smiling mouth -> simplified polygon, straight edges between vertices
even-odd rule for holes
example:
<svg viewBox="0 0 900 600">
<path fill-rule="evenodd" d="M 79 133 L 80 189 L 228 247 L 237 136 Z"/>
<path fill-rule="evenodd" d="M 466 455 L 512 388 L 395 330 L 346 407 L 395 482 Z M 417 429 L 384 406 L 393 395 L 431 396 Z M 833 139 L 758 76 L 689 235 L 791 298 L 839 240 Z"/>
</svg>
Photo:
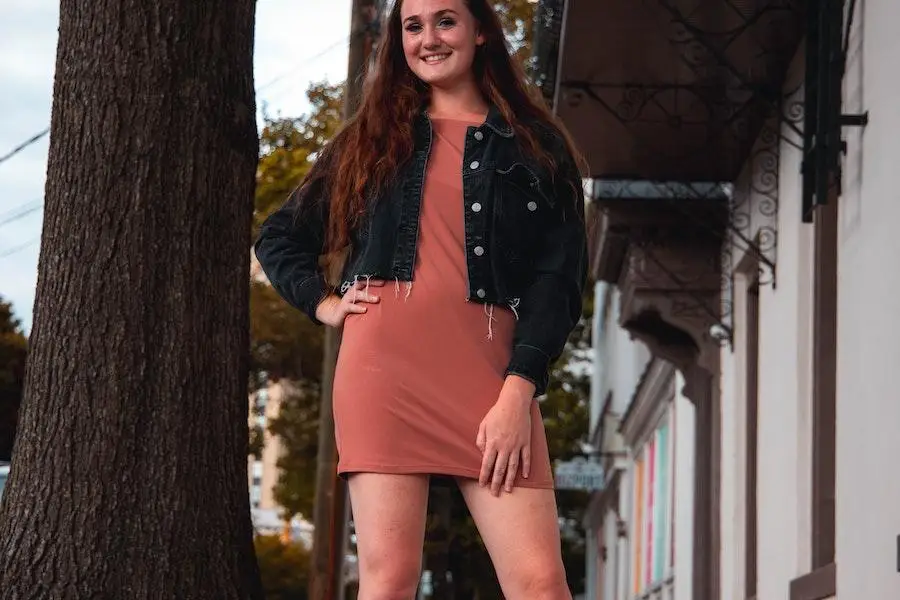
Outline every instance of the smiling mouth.
<svg viewBox="0 0 900 600">
<path fill-rule="evenodd" d="M 443 54 L 437 54 L 424 57 L 421 59 L 428 64 L 436 64 L 442 62 L 447 59 L 450 55 L 448 52 Z"/>
</svg>

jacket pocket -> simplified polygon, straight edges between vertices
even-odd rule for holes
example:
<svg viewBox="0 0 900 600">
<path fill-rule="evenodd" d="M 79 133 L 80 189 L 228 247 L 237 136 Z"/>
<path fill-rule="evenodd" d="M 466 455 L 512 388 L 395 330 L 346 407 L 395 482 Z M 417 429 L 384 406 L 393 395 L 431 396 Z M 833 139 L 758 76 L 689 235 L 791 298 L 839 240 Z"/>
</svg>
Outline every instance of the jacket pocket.
<svg viewBox="0 0 900 600">
<path fill-rule="evenodd" d="M 516 215 L 537 217 L 545 209 L 553 206 L 553 198 L 546 193 L 546 182 L 529 166 L 521 162 L 517 162 L 506 168 L 496 168 L 497 181 L 501 195 L 501 208 L 510 210 Z"/>
<path fill-rule="evenodd" d="M 546 191 L 546 183 L 532 167 L 521 162 L 517 162 L 506 168 L 495 168 L 495 183 L 498 194 L 496 201 L 496 211 L 502 227 L 514 237 L 518 237 L 523 234 L 530 238 L 539 230 L 541 222 L 547 218 L 553 206 L 553 199 Z"/>
</svg>

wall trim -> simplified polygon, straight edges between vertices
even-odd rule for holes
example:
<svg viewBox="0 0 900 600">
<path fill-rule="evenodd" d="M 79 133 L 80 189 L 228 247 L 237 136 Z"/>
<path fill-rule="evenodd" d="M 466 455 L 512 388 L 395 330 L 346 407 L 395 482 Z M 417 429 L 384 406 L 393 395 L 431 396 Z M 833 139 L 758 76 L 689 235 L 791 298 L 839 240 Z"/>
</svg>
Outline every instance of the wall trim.
<svg viewBox="0 0 900 600">
<path fill-rule="evenodd" d="M 831 563 L 827 565 L 795 579 L 790 584 L 789 600 L 822 600 L 836 596 L 837 592 L 836 585 L 836 563 Z"/>
</svg>

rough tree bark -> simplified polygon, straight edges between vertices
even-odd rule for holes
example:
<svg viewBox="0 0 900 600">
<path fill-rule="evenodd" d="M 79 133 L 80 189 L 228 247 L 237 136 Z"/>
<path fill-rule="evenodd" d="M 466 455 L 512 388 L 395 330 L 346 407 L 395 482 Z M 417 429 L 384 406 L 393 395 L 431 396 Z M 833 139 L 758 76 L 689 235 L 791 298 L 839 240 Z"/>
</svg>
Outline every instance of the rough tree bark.
<svg viewBox="0 0 900 600">
<path fill-rule="evenodd" d="M 247 442 L 248 274 L 252 201 L 257 150 L 252 64 L 255 0 L 62 0 L 43 234 L 26 388 L 11 478 L 0 514 L 0 596 L 1 600 L 94 599 L 254 599 L 262 597 L 252 543 L 246 470 Z"/>
</svg>

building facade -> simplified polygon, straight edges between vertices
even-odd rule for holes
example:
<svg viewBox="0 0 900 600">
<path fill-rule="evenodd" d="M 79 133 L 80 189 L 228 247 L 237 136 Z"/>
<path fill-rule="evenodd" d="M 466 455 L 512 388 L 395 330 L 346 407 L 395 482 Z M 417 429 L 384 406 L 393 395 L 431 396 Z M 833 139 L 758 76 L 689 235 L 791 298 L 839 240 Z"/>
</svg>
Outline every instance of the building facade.
<svg viewBox="0 0 900 600">
<path fill-rule="evenodd" d="M 592 494 L 584 522 L 587 544 L 586 597 L 591 599 L 618 600 L 645 598 L 672 600 L 677 597 L 690 597 L 692 582 L 693 405 L 679 392 L 683 383 L 677 370 L 669 363 L 652 355 L 647 347 L 619 326 L 620 295 L 616 287 L 600 282 L 596 287 L 593 340 L 596 360 L 592 381 L 591 423 L 591 445 L 604 466 L 605 483 L 602 489 Z"/>
<path fill-rule="evenodd" d="M 592 273 L 617 290 L 617 313 L 609 322 L 645 344 L 651 357 L 640 381 L 621 375 L 635 390 L 634 397 L 597 405 L 597 419 L 615 421 L 594 440 L 623 447 L 628 460 L 608 475 L 606 488 L 592 500 L 588 525 L 601 533 L 607 559 L 592 598 L 661 598 L 670 571 L 675 600 L 813 600 L 899 597 L 900 484 L 889 475 L 893 457 L 900 451 L 900 404 L 895 400 L 894 350 L 900 349 L 900 319 L 895 313 L 900 274 L 893 266 L 900 249 L 892 226 L 900 205 L 895 199 L 893 134 L 900 132 L 892 64 L 900 43 L 891 26 L 900 15 L 900 4 L 889 0 L 657 0 L 653 2 L 542 0 L 536 43 L 540 84 L 586 155 L 595 184 L 591 225 Z M 679 441 L 691 435 L 693 465 L 678 468 Z M 617 372 L 616 361 L 633 351 L 616 347 L 605 368 Z M 689 546 L 681 552 L 679 532 L 689 520 Z M 658 530 L 667 511 L 673 515 L 672 534 Z M 611 568 L 610 547 L 627 547 Z M 604 371 L 596 380 L 601 391 L 611 375 Z M 690 586 L 682 586 L 681 566 L 689 570 Z M 690 427 L 679 419 L 691 412 Z M 622 439 L 607 441 L 614 429 Z"/>
</svg>

